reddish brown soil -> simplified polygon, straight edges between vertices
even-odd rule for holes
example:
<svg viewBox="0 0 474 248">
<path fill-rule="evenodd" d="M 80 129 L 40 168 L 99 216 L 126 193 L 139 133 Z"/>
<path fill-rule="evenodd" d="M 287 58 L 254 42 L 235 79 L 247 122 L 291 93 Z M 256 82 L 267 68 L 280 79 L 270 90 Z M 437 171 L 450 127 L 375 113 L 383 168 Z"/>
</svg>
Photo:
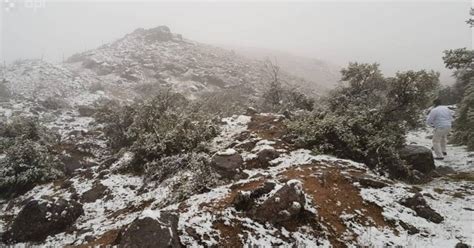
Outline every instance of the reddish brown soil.
<svg viewBox="0 0 474 248">
<path fill-rule="evenodd" d="M 317 165 L 309 165 L 305 166 L 300 166 L 299 169 L 289 169 L 280 175 L 288 180 L 295 179 L 300 179 L 303 183 L 304 191 L 313 198 L 313 204 L 318 207 L 318 222 L 327 227 L 330 234 L 329 239 L 334 247 L 346 247 L 342 239 L 343 235 L 348 229 L 340 217 L 343 214 L 355 214 L 356 216 L 353 221 L 366 226 L 374 226 L 378 228 L 391 227 L 385 220 L 382 214 L 382 208 L 372 203 L 365 202 L 360 195 L 360 190 L 354 186 L 352 182 L 344 176 L 339 168 L 327 168 Z M 359 210 L 363 215 L 356 214 L 355 210 Z"/>
<path fill-rule="evenodd" d="M 106 232 L 97 239 L 93 241 L 86 244 L 75 246 L 67 246 L 65 247 L 76 248 L 83 248 L 100 247 L 98 248 L 112 247 L 117 239 L 118 236 L 120 232 L 120 230 L 115 230 L 115 229 Z"/>
</svg>

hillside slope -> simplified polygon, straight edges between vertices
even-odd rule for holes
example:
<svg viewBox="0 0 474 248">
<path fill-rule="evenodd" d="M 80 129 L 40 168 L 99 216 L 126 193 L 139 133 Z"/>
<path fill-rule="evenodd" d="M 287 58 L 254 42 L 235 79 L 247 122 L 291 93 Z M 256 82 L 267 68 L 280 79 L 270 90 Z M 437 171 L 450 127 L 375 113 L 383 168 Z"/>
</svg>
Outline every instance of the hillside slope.
<svg viewBox="0 0 474 248">
<path fill-rule="evenodd" d="M 62 199 L 71 199 L 82 206 L 83 212 L 71 227 L 36 244 L 52 246 L 87 247 L 94 245 L 123 245 L 138 244 L 144 247 L 159 244 L 171 244 L 175 247 L 216 247 L 287 246 L 308 247 L 388 246 L 399 245 L 406 246 L 453 247 L 459 242 L 469 243 L 472 235 L 472 210 L 469 203 L 474 200 L 472 182 L 446 177 L 421 186 L 412 186 L 375 175 L 364 165 L 328 156 L 313 156 L 309 150 L 299 149 L 284 141 L 286 130 L 282 116 L 267 114 L 257 114 L 250 116 L 236 116 L 224 119 L 221 133 L 213 142 L 214 157 L 243 158 L 239 168 L 230 174 L 222 174 L 219 185 L 183 200 L 177 198 L 183 182 L 187 185 L 198 179 L 193 172 L 186 169 L 175 171 L 159 184 L 149 183 L 143 177 L 119 173 L 115 168 L 129 161 L 131 154 L 127 153 L 113 163 L 102 163 L 77 170 L 71 178 L 39 186 L 22 196 L 0 204 L 1 213 L 0 230 L 8 243 L 17 236 L 11 229 L 26 210 L 25 202 L 35 202 L 49 206 L 57 206 Z M 32 229 L 41 228 L 41 224 L 31 220 Z M 53 214 L 50 219 L 62 219 Z M 158 240 L 149 235 L 160 235 Z M 94 158 L 83 158 L 93 162 Z"/>
</svg>

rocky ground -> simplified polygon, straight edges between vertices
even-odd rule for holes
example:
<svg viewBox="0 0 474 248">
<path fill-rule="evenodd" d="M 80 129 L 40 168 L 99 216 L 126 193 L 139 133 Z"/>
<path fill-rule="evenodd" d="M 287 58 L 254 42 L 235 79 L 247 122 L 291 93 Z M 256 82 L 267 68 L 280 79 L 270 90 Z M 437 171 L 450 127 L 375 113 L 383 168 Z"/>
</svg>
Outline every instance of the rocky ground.
<svg viewBox="0 0 474 248">
<path fill-rule="evenodd" d="M 129 153 L 112 163 L 100 160 L 100 144 L 89 154 L 71 158 L 80 166 L 71 169 L 71 175 L 66 179 L 38 186 L 24 195 L 1 203 L 0 230 L 4 242 L 12 242 L 18 246 L 24 245 L 82 247 L 113 244 L 138 246 L 243 247 L 256 246 L 337 247 L 360 246 L 378 247 L 398 245 L 412 247 L 453 247 L 460 242 L 472 245 L 473 230 L 472 205 L 474 189 L 472 164 L 473 156 L 461 147 L 450 147 L 452 154 L 442 165 L 451 167 L 456 171 L 449 171 L 427 184 L 410 185 L 385 178 L 372 173 L 365 165 L 328 156 L 314 155 L 308 150 L 299 148 L 288 139 L 283 116 L 268 114 L 254 114 L 247 116 L 235 116 L 223 119 L 222 132 L 213 142 L 213 167 L 221 177 L 219 186 L 198 193 L 185 200 L 169 200 L 176 195 L 177 184 L 192 178 L 192 171 L 184 171 L 171 176 L 158 185 L 148 185 L 142 177 L 117 172 L 114 167 L 127 162 Z M 427 130 L 409 134 L 409 142 L 425 145 L 429 143 Z M 87 125 L 78 125 L 81 130 L 74 139 L 86 145 L 89 132 Z M 87 117 L 74 117 L 70 123 L 85 122 Z"/>
</svg>

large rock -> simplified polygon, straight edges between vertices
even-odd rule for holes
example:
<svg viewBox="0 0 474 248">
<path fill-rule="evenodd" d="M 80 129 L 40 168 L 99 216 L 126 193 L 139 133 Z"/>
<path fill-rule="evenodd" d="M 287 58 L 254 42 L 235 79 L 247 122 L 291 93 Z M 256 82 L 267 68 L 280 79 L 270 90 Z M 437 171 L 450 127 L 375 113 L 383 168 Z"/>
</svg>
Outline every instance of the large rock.
<svg viewBox="0 0 474 248">
<path fill-rule="evenodd" d="M 239 171 L 239 169 L 241 169 L 243 164 L 243 160 L 242 156 L 233 149 L 228 149 L 225 151 L 216 153 L 212 158 L 211 164 L 216 170 L 220 175 L 226 178 L 233 178 Z"/>
<path fill-rule="evenodd" d="M 432 151 L 426 147 L 414 145 L 407 145 L 399 152 L 401 159 L 405 160 L 407 164 L 411 166 L 413 170 L 414 169 L 426 174 L 434 170 L 435 168 L 434 160 L 433 158 Z"/>
<path fill-rule="evenodd" d="M 181 245 L 177 229 L 178 225 L 178 216 L 172 213 L 162 212 L 158 219 L 150 217 L 139 218 L 135 220 L 127 227 L 122 230 L 117 247 L 137 248 L 158 247 L 181 247 Z"/>
<path fill-rule="evenodd" d="M 257 199 L 266 194 L 271 192 L 274 188 L 276 184 L 272 182 L 265 182 L 263 185 L 251 191 L 239 191 L 234 198 L 232 203 L 236 210 L 241 211 L 247 211 L 251 209 L 255 206 Z"/>
<path fill-rule="evenodd" d="M 81 197 L 81 202 L 85 203 L 89 203 L 94 202 L 99 199 L 100 199 L 105 196 L 108 192 L 108 188 L 104 185 L 99 182 L 98 183 L 94 183 L 94 186 L 89 190 L 83 193 Z"/>
<path fill-rule="evenodd" d="M 274 149 L 261 149 L 257 154 L 257 158 L 261 165 L 268 166 L 270 161 L 279 157 L 280 154 Z"/>
<path fill-rule="evenodd" d="M 44 201 L 32 200 L 27 203 L 19 213 L 8 230 L 3 236 L 2 238 L 5 243 L 28 242 L 40 242 L 45 240 L 50 235 L 54 235 L 66 231 L 76 220 L 80 216 L 84 213 L 83 209 L 81 204 L 72 200 L 70 201 L 62 199 L 54 201 Z"/>
<path fill-rule="evenodd" d="M 298 215 L 303 212 L 305 203 L 305 197 L 303 192 L 301 183 L 296 180 L 291 180 L 274 194 L 274 195 L 265 200 L 262 204 L 255 208 L 252 214 L 254 218 L 261 221 L 273 223 L 273 224 L 278 223 L 284 222 L 289 220 L 297 218 Z"/>
<path fill-rule="evenodd" d="M 444 219 L 444 217 L 443 217 L 429 206 L 426 201 L 420 193 L 416 193 L 414 196 L 403 200 L 399 203 L 414 210 L 417 214 L 419 216 L 428 220 L 429 221 L 436 223 L 441 223 Z"/>
</svg>

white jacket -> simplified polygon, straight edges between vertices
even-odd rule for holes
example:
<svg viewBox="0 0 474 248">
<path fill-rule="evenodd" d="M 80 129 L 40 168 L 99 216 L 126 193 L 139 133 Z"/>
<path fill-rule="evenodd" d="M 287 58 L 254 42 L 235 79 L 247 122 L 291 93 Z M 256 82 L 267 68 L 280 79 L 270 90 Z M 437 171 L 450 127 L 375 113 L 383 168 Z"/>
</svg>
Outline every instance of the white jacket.
<svg viewBox="0 0 474 248">
<path fill-rule="evenodd" d="M 426 123 L 430 126 L 437 128 L 451 128 L 452 123 L 453 119 L 453 112 L 448 107 L 444 106 L 437 106 L 431 110 L 427 118 Z"/>
</svg>

